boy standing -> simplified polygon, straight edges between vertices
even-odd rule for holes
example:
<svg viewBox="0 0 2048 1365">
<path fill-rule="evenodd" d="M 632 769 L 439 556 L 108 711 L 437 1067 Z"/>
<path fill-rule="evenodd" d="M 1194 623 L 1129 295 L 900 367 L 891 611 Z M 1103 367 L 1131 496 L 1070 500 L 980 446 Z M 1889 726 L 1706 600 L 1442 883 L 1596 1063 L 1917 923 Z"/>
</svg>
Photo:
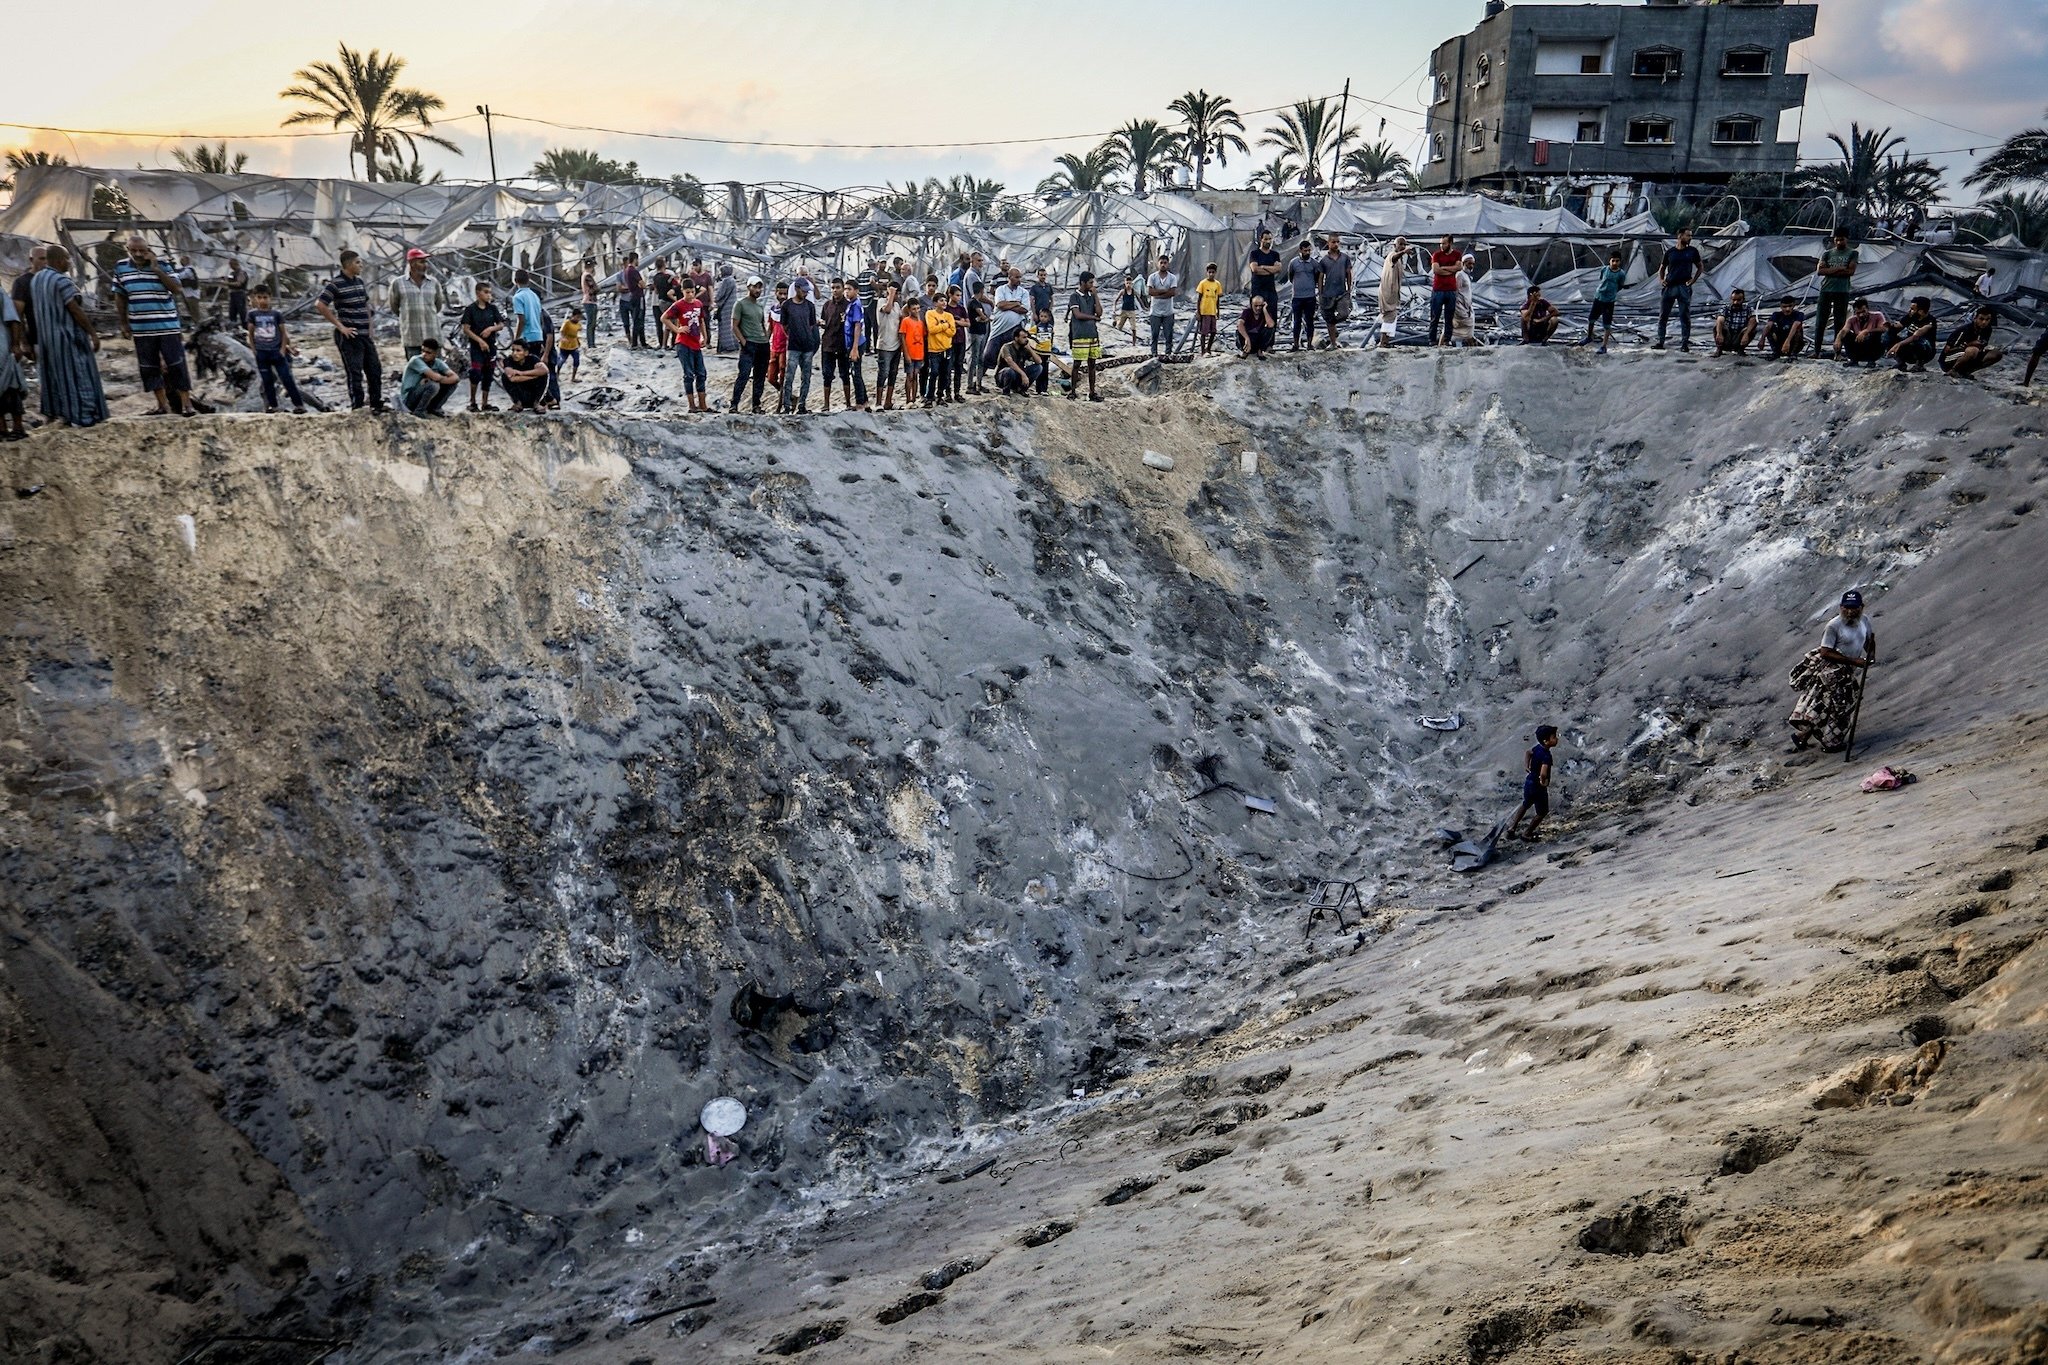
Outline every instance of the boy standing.
<svg viewBox="0 0 2048 1365">
<path fill-rule="evenodd" d="M 460 321 L 461 333 L 468 347 L 470 392 L 469 411 L 497 411 L 488 401 L 496 358 L 496 343 L 503 326 L 503 318 L 493 301 L 493 287 L 487 282 L 478 282 L 474 290 L 474 301 L 464 309 Z"/>
<path fill-rule="evenodd" d="M 1611 252 L 1599 280 L 1589 318 L 1589 326 L 1586 342 L 1593 341 L 1597 332 L 1601 338 L 1596 354 L 1606 355 L 1612 338 L 1615 310 L 1619 292 L 1627 280 L 1621 252 Z"/>
<path fill-rule="evenodd" d="M 703 352 L 707 318 L 707 310 L 703 295 L 685 279 L 677 287 L 680 291 L 674 302 L 665 309 L 660 320 L 660 328 L 664 333 L 673 337 L 676 356 L 682 371 L 687 410 L 693 413 L 709 412 L 706 390 L 707 375 Z"/>
<path fill-rule="evenodd" d="M 271 294 L 268 286 L 258 285 L 252 293 L 253 308 L 245 313 L 248 344 L 254 355 L 261 382 L 265 411 L 272 414 L 278 411 L 277 389 L 280 382 L 293 404 L 293 412 L 300 414 L 307 412 L 303 398 L 295 382 L 290 359 L 297 351 L 290 341 L 282 315 L 273 309 Z"/>
<path fill-rule="evenodd" d="M 1206 266 L 1204 278 L 1196 285 L 1197 307 L 1197 331 L 1202 355 L 1212 354 L 1217 328 L 1223 288 L 1218 276 L 1218 266 L 1212 262 Z"/>
<path fill-rule="evenodd" d="M 925 406 L 943 405 L 949 401 L 948 365 L 957 328 L 957 321 L 941 300 L 935 298 L 932 306 L 924 315 L 926 365 L 924 379 Z"/>
<path fill-rule="evenodd" d="M 558 349 L 562 364 L 568 368 L 568 382 L 573 382 L 580 374 L 580 355 L 583 324 L 576 311 L 570 311 L 561 325 Z"/>
<path fill-rule="evenodd" d="M 1549 791 L 1553 764 L 1552 748 L 1559 743 L 1559 732 L 1554 725 L 1542 725 L 1535 732 L 1536 743 L 1525 755 L 1525 777 L 1522 803 L 1507 827 L 1506 837 L 1515 837 L 1523 816 L 1533 810 L 1534 817 L 1524 838 L 1533 841 L 1537 839 L 1540 826 L 1549 813 Z"/>
<path fill-rule="evenodd" d="M 922 311 L 914 300 L 904 300 L 901 305 L 901 320 L 898 325 L 903 363 L 905 408 L 914 408 L 918 404 L 926 351 L 926 334 Z"/>
<path fill-rule="evenodd" d="M 1077 369 L 1085 363 L 1088 382 L 1088 397 L 1091 402 L 1102 401 L 1096 390 L 1097 364 L 1103 353 L 1099 333 L 1102 314 L 1101 300 L 1095 289 L 1094 272 L 1084 271 L 1079 278 L 1076 290 L 1069 302 L 1070 349 Z M 1069 388 L 1068 395 L 1070 399 L 1078 397 L 1078 384 Z"/>
</svg>

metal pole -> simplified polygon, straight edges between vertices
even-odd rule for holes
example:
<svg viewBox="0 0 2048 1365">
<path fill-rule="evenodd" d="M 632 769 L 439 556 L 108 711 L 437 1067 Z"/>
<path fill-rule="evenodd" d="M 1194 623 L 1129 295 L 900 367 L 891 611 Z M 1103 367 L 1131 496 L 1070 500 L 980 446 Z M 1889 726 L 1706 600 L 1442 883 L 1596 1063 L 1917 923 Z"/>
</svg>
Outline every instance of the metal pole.
<svg viewBox="0 0 2048 1365">
<path fill-rule="evenodd" d="M 487 146 L 489 153 L 491 180 L 494 185 L 498 182 L 498 173 L 496 163 L 491 111 L 487 105 L 479 104 L 474 107 L 485 120 Z"/>
<path fill-rule="evenodd" d="M 1344 123 L 1348 110 L 1348 101 L 1350 81 L 1347 77 L 1343 90 L 1340 114 L 1333 152 L 1332 168 L 1330 178 L 1330 193 L 1333 197 L 1337 187 L 1344 137 Z"/>
</svg>

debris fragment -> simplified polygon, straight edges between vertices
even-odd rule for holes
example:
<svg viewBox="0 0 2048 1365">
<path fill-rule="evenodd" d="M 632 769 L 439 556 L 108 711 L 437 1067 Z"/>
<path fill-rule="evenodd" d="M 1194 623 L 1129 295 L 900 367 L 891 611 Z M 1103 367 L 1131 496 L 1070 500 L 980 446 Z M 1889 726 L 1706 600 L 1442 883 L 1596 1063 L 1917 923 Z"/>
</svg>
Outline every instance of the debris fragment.
<svg viewBox="0 0 2048 1365">
<path fill-rule="evenodd" d="M 1431 717 L 1418 717 L 1418 723 L 1425 728 L 1440 731 L 1458 731 L 1462 725 L 1461 714 L 1455 713 L 1449 716 Z"/>
<path fill-rule="evenodd" d="M 1149 449 L 1143 452 L 1142 460 L 1143 464 L 1156 470 L 1169 471 L 1175 468 L 1175 460 L 1170 456 Z"/>
</svg>

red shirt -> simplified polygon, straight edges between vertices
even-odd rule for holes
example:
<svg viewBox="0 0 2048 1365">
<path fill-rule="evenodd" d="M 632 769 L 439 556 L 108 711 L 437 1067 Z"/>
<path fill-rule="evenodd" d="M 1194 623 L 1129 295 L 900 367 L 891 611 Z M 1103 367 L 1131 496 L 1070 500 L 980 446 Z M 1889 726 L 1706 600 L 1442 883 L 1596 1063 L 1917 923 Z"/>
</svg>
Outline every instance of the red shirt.
<svg viewBox="0 0 2048 1365">
<path fill-rule="evenodd" d="M 677 344 L 690 349 L 701 350 L 703 346 L 701 315 L 703 311 L 702 301 L 694 295 L 686 295 L 666 310 L 662 318 L 676 332 Z"/>
<path fill-rule="evenodd" d="M 1430 258 L 1433 271 L 1433 289 L 1443 291 L 1451 291 L 1457 288 L 1457 273 L 1463 262 L 1463 254 L 1455 249 L 1434 251 Z"/>
</svg>

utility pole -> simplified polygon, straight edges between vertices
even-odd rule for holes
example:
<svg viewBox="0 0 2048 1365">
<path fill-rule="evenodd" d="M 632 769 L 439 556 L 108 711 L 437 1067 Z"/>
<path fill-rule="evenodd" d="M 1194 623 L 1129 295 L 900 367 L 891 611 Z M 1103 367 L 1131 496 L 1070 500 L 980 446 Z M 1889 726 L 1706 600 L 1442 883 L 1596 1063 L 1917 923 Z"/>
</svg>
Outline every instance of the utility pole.
<svg viewBox="0 0 2048 1365">
<path fill-rule="evenodd" d="M 479 104 L 474 107 L 485 121 L 487 146 L 488 149 L 492 184 L 498 183 L 498 174 L 496 165 L 491 110 L 487 105 Z"/>
<path fill-rule="evenodd" d="M 1347 77 L 1343 90 L 1330 177 L 1330 193 L 1333 197 L 1337 187 L 1343 147 L 1345 124 L 1345 118 L 1348 113 L 1348 101 L 1350 81 Z"/>
</svg>

